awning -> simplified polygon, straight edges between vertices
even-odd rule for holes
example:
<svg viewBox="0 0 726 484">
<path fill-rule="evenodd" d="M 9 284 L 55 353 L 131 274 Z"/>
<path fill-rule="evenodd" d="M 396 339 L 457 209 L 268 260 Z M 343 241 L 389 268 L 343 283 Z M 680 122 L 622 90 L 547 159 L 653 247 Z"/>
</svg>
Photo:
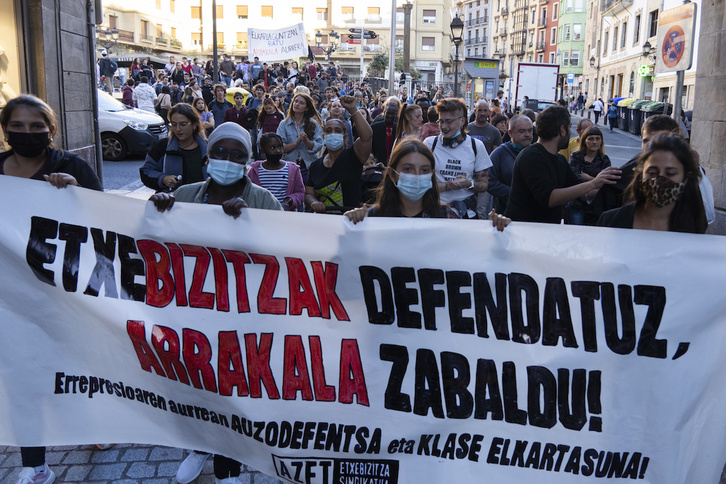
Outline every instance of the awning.
<svg viewBox="0 0 726 484">
<path fill-rule="evenodd" d="M 110 56 L 109 58 L 115 61 L 119 66 L 124 67 L 129 67 L 132 63 L 135 58 L 139 58 L 141 60 L 148 58 L 150 63 L 156 68 L 163 68 L 167 64 L 168 60 L 163 58 L 147 54 L 148 53 L 139 52 L 137 53 L 125 54 L 121 56 Z M 178 56 L 179 60 L 181 60 L 181 56 Z"/>
</svg>

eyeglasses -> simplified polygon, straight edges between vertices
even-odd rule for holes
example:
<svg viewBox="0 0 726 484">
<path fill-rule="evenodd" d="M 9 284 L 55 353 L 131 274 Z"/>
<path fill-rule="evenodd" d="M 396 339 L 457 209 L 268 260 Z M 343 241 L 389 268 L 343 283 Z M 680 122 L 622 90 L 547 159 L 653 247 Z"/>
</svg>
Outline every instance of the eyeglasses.
<svg viewBox="0 0 726 484">
<path fill-rule="evenodd" d="M 445 119 L 439 119 L 438 122 L 439 125 L 448 126 L 449 126 L 456 121 L 457 121 L 462 118 L 460 117 L 455 117 L 457 118 Z"/>
<path fill-rule="evenodd" d="M 233 161 L 234 162 L 246 162 L 249 156 L 248 152 L 244 150 L 234 150 L 230 151 L 223 147 L 220 146 L 212 148 L 209 152 L 209 158 Z"/>
<path fill-rule="evenodd" d="M 172 122 L 168 124 L 168 127 L 172 129 L 181 128 L 183 128 L 182 129 L 187 127 L 192 123 L 188 122 L 182 122 L 178 123 Z"/>
</svg>

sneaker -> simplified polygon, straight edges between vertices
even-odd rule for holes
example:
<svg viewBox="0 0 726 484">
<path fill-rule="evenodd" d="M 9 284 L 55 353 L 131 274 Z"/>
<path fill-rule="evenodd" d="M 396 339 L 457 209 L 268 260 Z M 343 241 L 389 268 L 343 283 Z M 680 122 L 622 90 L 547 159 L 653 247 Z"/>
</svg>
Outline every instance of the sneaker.
<svg viewBox="0 0 726 484">
<path fill-rule="evenodd" d="M 55 478 L 55 474 L 44 464 L 41 468 L 39 465 L 40 471 L 37 471 L 38 468 L 28 467 L 24 467 L 21 471 L 18 478 L 17 484 L 50 484 L 54 482 Z"/>
<path fill-rule="evenodd" d="M 202 472 L 204 465 L 210 454 L 191 451 L 185 460 L 181 464 L 176 475 L 176 481 L 181 484 L 188 484 L 195 480 Z"/>
<path fill-rule="evenodd" d="M 215 484 L 241 484 L 239 477 L 229 477 L 223 479 L 215 478 Z"/>
</svg>

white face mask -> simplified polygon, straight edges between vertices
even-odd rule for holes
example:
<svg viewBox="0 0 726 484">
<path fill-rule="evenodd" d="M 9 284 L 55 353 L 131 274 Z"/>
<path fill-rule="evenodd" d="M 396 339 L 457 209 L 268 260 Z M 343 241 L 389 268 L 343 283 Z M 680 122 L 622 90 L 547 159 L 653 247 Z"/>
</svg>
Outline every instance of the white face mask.
<svg viewBox="0 0 726 484">
<path fill-rule="evenodd" d="M 214 159 L 210 158 L 207 167 L 207 173 L 216 183 L 227 186 L 233 184 L 242 179 L 245 175 L 246 169 L 246 165 L 241 164 L 225 160 Z"/>
</svg>

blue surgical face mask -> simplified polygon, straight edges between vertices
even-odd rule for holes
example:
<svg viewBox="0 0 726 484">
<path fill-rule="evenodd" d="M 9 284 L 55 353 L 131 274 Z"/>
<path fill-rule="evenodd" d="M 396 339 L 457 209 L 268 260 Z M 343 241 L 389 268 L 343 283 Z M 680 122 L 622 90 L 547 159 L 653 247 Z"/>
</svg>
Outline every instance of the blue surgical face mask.
<svg viewBox="0 0 726 484">
<path fill-rule="evenodd" d="M 339 133 L 332 133 L 324 136 L 324 142 L 327 148 L 333 151 L 336 151 L 342 147 L 344 143 L 344 135 Z"/>
<path fill-rule="evenodd" d="M 212 159 L 210 158 L 207 167 L 207 172 L 212 179 L 218 184 L 226 186 L 236 183 L 244 177 L 246 170 L 246 165 L 241 164 L 226 160 Z"/>
<path fill-rule="evenodd" d="M 432 175 L 430 174 L 414 175 L 416 174 L 400 173 L 396 172 L 398 175 L 398 181 L 396 185 L 400 192 L 407 198 L 412 201 L 417 201 L 421 199 L 428 190 L 432 188 Z"/>
</svg>

